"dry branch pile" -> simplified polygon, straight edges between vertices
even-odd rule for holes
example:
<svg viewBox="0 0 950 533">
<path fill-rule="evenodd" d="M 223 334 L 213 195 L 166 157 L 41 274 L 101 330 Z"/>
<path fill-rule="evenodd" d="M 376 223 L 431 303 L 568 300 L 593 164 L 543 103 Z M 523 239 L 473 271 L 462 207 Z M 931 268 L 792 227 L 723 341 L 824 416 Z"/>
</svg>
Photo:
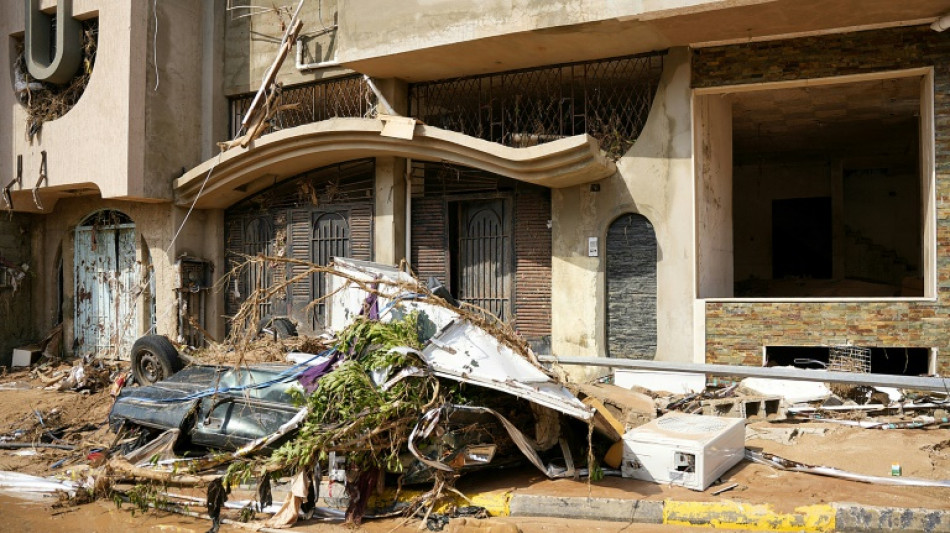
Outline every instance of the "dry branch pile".
<svg viewBox="0 0 950 533">
<path fill-rule="evenodd" d="M 27 112 L 27 135 L 30 140 L 40 131 L 44 122 L 52 121 L 65 115 L 80 99 L 91 78 L 97 51 L 98 39 L 98 19 L 82 21 L 82 59 L 80 69 L 69 83 L 61 85 L 39 82 L 31 77 L 26 67 L 22 41 L 17 48 L 17 58 L 14 64 L 14 71 L 17 82 L 16 91 L 21 103 L 25 105 Z"/>
</svg>

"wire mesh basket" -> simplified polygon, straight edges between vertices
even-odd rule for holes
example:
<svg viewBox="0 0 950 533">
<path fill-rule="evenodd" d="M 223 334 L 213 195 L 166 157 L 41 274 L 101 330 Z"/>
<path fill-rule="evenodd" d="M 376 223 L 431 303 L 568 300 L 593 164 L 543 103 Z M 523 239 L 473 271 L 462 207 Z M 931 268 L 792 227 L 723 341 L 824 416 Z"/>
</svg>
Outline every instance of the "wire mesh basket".
<svg viewBox="0 0 950 533">
<path fill-rule="evenodd" d="M 829 348 L 829 357 L 828 370 L 859 373 L 870 373 L 871 359 L 871 349 L 848 345 L 842 346 L 834 346 Z"/>
</svg>

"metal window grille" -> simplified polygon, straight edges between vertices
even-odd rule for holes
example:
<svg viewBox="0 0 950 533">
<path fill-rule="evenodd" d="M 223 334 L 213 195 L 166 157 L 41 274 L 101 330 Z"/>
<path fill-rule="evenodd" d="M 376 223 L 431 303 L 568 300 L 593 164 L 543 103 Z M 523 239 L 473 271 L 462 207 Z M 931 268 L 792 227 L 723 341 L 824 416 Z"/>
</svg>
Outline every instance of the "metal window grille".
<svg viewBox="0 0 950 533">
<path fill-rule="evenodd" d="M 280 130 L 337 117 L 363 117 L 375 108 L 375 97 L 365 81 L 360 75 L 347 77 L 281 88 L 276 104 L 277 108 L 284 107 L 275 113 L 264 133 Z M 241 122 L 254 96 L 253 93 L 230 98 L 230 135 L 233 139 L 240 132 Z"/>
<path fill-rule="evenodd" d="M 871 349 L 848 345 L 829 347 L 829 359 L 828 370 L 861 373 L 870 373 L 871 369 Z"/>
<path fill-rule="evenodd" d="M 410 86 L 410 114 L 428 124 L 514 147 L 531 146 L 565 137 L 587 133 L 599 140 L 603 150 L 613 157 L 619 157 L 635 142 L 645 123 L 658 87 L 663 65 L 663 54 L 649 54 L 537 68 L 414 84 Z"/>
</svg>

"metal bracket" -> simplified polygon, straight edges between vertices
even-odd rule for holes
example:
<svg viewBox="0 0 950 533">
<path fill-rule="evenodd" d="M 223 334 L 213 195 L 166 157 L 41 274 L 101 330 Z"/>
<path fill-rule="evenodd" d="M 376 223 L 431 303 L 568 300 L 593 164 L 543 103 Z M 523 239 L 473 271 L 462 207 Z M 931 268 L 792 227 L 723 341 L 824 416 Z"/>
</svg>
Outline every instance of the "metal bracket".
<svg viewBox="0 0 950 533">
<path fill-rule="evenodd" d="M 13 211 L 13 203 L 10 191 L 15 184 L 20 186 L 22 189 L 22 172 L 23 166 L 22 155 L 17 155 L 17 172 L 16 177 L 11 180 L 7 185 L 3 187 L 2 196 L 8 210 Z"/>
<path fill-rule="evenodd" d="M 45 209 L 40 201 L 38 191 L 42 183 L 48 185 L 47 164 L 47 153 L 44 149 L 41 153 L 42 158 L 39 173 L 39 177 L 32 191 L 34 203 L 39 210 L 44 211 Z"/>
</svg>

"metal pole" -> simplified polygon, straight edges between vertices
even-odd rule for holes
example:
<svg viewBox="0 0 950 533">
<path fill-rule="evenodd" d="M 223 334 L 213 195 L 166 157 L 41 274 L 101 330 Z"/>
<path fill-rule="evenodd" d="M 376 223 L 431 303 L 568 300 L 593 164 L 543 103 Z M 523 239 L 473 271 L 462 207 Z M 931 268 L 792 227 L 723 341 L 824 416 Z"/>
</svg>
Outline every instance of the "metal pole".
<svg viewBox="0 0 950 533">
<path fill-rule="evenodd" d="M 878 387 L 891 387 L 927 391 L 950 393 L 950 378 L 857 373 L 791 368 L 700 364 L 628 359 L 617 359 L 598 357 L 570 357 L 538 356 L 541 362 L 554 362 L 564 365 L 583 365 L 651 371 L 700 373 L 717 376 L 752 377 L 801 381 L 831 382 Z"/>
</svg>

